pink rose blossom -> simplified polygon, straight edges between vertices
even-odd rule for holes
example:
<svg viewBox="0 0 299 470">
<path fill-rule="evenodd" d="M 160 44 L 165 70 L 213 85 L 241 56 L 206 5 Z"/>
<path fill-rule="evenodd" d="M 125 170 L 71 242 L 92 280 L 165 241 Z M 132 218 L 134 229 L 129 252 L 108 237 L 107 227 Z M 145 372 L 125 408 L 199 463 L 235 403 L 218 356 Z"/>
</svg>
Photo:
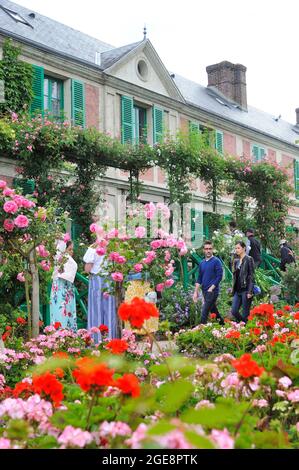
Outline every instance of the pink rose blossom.
<svg viewBox="0 0 299 470">
<path fill-rule="evenodd" d="M 71 237 L 69 233 L 65 233 L 63 237 L 63 241 L 66 243 L 71 240 Z"/>
<path fill-rule="evenodd" d="M 10 219 L 5 219 L 3 225 L 4 229 L 9 232 L 12 232 L 14 228 L 14 221 Z"/>
<path fill-rule="evenodd" d="M 6 187 L 3 192 L 3 195 L 6 196 L 10 197 L 11 196 L 15 194 L 15 190 L 14 190 L 10 188 Z"/>
<path fill-rule="evenodd" d="M 2 180 L 0 180 L 0 189 L 4 189 L 7 185 L 6 181 Z"/>
<path fill-rule="evenodd" d="M 162 245 L 162 240 L 153 240 L 150 244 L 151 248 L 154 250 L 155 250 L 161 247 Z"/>
<path fill-rule="evenodd" d="M 164 283 L 160 283 L 156 285 L 156 288 L 157 292 L 162 292 L 164 290 L 165 286 L 165 285 Z"/>
<path fill-rule="evenodd" d="M 23 272 L 19 272 L 21 273 L 18 273 L 17 278 L 17 280 L 21 282 L 25 282 L 25 278 Z"/>
<path fill-rule="evenodd" d="M 45 271 L 49 271 L 51 266 L 50 262 L 45 260 L 42 260 L 40 263 L 41 268 Z"/>
<path fill-rule="evenodd" d="M 119 233 L 117 229 L 112 229 L 109 233 L 108 231 L 107 238 L 110 239 L 116 238 L 118 237 L 118 233 Z"/>
<path fill-rule="evenodd" d="M 46 250 L 45 246 L 41 244 L 41 245 L 38 246 L 36 250 L 37 250 L 38 255 L 45 258 L 49 256 L 50 255 L 49 251 Z"/>
<path fill-rule="evenodd" d="M 112 279 L 116 282 L 120 282 L 123 281 L 123 274 L 119 272 L 115 272 L 111 274 Z"/>
<path fill-rule="evenodd" d="M 12 213 L 12 214 L 16 213 L 18 209 L 18 205 L 13 201 L 8 201 L 4 203 L 3 210 L 7 213 Z"/>
<path fill-rule="evenodd" d="M 165 282 L 165 287 L 170 287 L 174 284 L 174 280 L 172 279 L 167 279 Z"/>
<path fill-rule="evenodd" d="M 23 215 L 18 215 L 14 221 L 15 225 L 19 228 L 24 228 L 28 227 L 29 223 L 29 219 L 25 216 Z"/>
<path fill-rule="evenodd" d="M 134 270 L 137 272 L 141 272 L 143 268 L 143 265 L 140 263 L 138 263 L 134 265 Z"/>
<path fill-rule="evenodd" d="M 106 249 L 102 247 L 98 247 L 96 250 L 96 253 L 100 256 L 101 256 L 105 255 L 106 251 Z"/>
<path fill-rule="evenodd" d="M 138 226 L 135 230 L 135 236 L 138 238 L 143 238 L 146 234 L 146 228 L 142 226 Z"/>
</svg>

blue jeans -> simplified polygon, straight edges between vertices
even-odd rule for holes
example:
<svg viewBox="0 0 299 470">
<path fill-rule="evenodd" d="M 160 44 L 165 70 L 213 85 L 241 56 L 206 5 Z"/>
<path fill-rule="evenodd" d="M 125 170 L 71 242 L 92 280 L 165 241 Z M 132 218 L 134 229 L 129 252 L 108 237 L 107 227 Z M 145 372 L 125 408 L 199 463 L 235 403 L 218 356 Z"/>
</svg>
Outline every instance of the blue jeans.
<svg viewBox="0 0 299 470">
<path fill-rule="evenodd" d="M 247 296 L 248 292 L 244 291 L 246 292 L 236 292 L 234 295 L 232 305 L 232 310 L 231 312 L 237 321 L 243 321 L 246 323 L 250 312 L 250 308 L 252 301 L 252 297 L 248 299 Z M 242 305 L 242 317 L 239 313 L 240 308 Z"/>
<path fill-rule="evenodd" d="M 224 321 L 217 308 L 216 303 L 219 293 L 214 291 L 212 292 L 205 291 L 207 292 L 203 292 L 204 302 L 203 307 L 202 305 L 201 319 L 200 323 L 202 324 L 206 324 L 207 322 L 208 317 L 209 313 L 214 313 L 216 314 L 216 318 L 219 319 L 220 324 L 224 324 Z"/>
</svg>

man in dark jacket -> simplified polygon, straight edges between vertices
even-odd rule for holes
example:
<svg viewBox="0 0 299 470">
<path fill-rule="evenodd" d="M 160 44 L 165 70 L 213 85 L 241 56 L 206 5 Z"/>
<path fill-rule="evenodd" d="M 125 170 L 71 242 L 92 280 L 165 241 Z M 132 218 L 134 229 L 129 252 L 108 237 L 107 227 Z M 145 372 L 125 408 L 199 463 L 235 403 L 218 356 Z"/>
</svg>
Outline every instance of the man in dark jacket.
<svg viewBox="0 0 299 470">
<path fill-rule="evenodd" d="M 201 262 L 199 266 L 199 272 L 197 282 L 196 281 L 193 297 L 194 302 L 198 301 L 199 287 L 201 286 L 203 297 L 203 303 L 200 323 L 206 324 L 208 319 L 209 313 L 215 313 L 219 323 L 223 325 L 224 321 L 218 310 L 216 303 L 219 293 L 220 288 L 219 287 L 223 274 L 223 270 L 222 265 L 219 259 L 213 255 L 213 247 L 212 242 L 206 241 L 204 244 L 204 252 L 205 258 Z"/>
<path fill-rule="evenodd" d="M 261 246 L 259 241 L 255 238 L 254 237 L 254 230 L 250 228 L 246 230 L 246 235 L 248 239 L 250 249 L 248 254 L 253 258 L 255 268 L 258 268 L 260 265 L 262 260 L 261 255 Z"/>
<path fill-rule="evenodd" d="M 288 264 L 295 263 L 295 257 L 293 252 L 290 246 L 289 247 L 286 240 L 281 240 L 280 243 L 280 252 L 281 260 L 280 267 L 281 271 L 286 271 L 286 265 Z"/>
</svg>

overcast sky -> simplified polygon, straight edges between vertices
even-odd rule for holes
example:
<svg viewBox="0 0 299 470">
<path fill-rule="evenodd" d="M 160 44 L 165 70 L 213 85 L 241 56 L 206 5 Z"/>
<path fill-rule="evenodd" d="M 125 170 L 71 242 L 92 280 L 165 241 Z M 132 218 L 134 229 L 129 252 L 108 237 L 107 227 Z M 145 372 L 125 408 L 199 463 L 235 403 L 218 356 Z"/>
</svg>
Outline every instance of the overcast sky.
<svg viewBox="0 0 299 470">
<path fill-rule="evenodd" d="M 295 108 L 299 107 L 299 63 L 298 50 L 299 28 L 299 2 L 295 0 L 186 0 L 177 2 L 169 0 L 16 0 L 19 4 L 45 15 L 117 47 L 135 42 L 143 38 L 143 28 L 146 23 L 148 37 L 168 70 L 172 71 L 203 85 L 207 86 L 206 66 L 225 60 L 245 65 L 247 69 L 247 96 L 249 104 L 276 116 L 282 114 L 282 119 L 295 123 Z"/>
</svg>

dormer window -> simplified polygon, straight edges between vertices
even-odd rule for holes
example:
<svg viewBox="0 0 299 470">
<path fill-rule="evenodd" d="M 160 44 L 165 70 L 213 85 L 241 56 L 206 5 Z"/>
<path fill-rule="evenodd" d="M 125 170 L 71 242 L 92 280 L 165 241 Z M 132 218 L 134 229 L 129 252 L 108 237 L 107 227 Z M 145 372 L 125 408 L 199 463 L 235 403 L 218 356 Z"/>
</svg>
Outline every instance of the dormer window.
<svg viewBox="0 0 299 470">
<path fill-rule="evenodd" d="M 25 20 L 20 14 L 14 11 L 4 7 L 1 5 L 2 10 L 6 12 L 9 16 L 17 22 L 24 24 L 31 27 L 33 26 Z"/>
</svg>

